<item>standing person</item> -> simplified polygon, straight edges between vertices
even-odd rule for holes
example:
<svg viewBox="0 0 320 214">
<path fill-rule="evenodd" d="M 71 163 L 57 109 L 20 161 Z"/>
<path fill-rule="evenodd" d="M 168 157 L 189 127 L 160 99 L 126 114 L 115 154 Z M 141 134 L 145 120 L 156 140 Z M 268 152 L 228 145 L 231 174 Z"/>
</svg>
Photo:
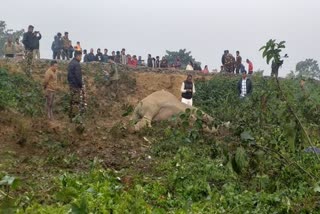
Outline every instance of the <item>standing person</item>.
<svg viewBox="0 0 320 214">
<path fill-rule="evenodd" d="M 235 59 L 233 55 L 227 50 L 225 58 L 225 62 L 224 67 L 225 71 L 229 73 L 234 73 Z"/>
<path fill-rule="evenodd" d="M 175 63 L 174 67 L 177 69 L 181 69 L 181 67 L 182 65 L 179 57 L 176 57 Z"/>
<path fill-rule="evenodd" d="M 166 58 L 164 57 L 162 57 L 162 59 L 160 63 L 160 67 L 163 68 L 168 68 L 168 62 Z"/>
<path fill-rule="evenodd" d="M 253 63 L 248 59 L 246 59 L 246 63 L 248 64 L 248 74 L 251 75 L 253 74 Z"/>
<path fill-rule="evenodd" d="M 228 50 L 224 50 L 224 55 L 223 53 L 221 61 L 223 66 L 224 66 L 226 61 L 226 57 L 228 53 Z"/>
<path fill-rule="evenodd" d="M 98 48 L 97 51 L 97 53 L 95 57 L 95 61 L 102 62 L 103 60 L 103 55 L 100 48 Z"/>
<path fill-rule="evenodd" d="M 189 61 L 189 62 L 186 68 L 187 71 L 191 71 L 194 70 L 192 61 Z"/>
<path fill-rule="evenodd" d="M 252 93 L 252 83 L 250 79 L 246 77 L 248 76 L 247 75 L 245 71 L 243 72 L 242 73 L 242 77 L 238 82 L 237 86 L 238 92 L 238 96 L 239 94 L 240 98 L 244 98 Z"/>
<path fill-rule="evenodd" d="M 136 68 L 138 64 L 138 61 L 136 55 L 133 55 L 132 60 L 131 58 L 132 63 L 131 63 L 134 68 Z"/>
<path fill-rule="evenodd" d="M 4 52 L 5 58 L 14 58 L 15 54 L 15 45 L 13 41 L 11 36 L 9 36 L 6 43 L 4 45 Z"/>
<path fill-rule="evenodd" d="M 104 50 L 103 59 L 102 61 L 106 63 L 108 62 L 109 58 L 108 53 L 108 49 L 105 48 Z"/>
<path fill-rule="evenodd" d="M 202 71 L 203 74 L 208 74 L 209 72 L 208 66 L 206 64 L 204 68 Z"/>
<path fill-rule="evenodd" d="M 127 62 L 127 57 L 125 51 L 127 51 L 123 48 L 121 51 L 121 64 L 126 65 L 127 65 L 128 61 Z"/>
<path fill-rule="evenodd" d="M 115 61 L 115 51 L 112 51 L 112 55 L 108 58 L 110 58 L 110 60 Z"/>
<path fill-rule="evenodd" d="M 153 63 L 151 54 L 148 54 L 147 62 L 147 66 L 150 68 L 154 67 L 153 66 Z"/>
<path fill-rule="evenodd" d="M 155 66 L 156 68 L 160 68 L 160 57 L 158 56 L 156 56 Z"/>
<path fill-rule="evenodd" d="M 33 40 L 34 44 L 32 45 L 34 46 L 33 53 L 33 58 L 36 59 L 40 59 L 40 41 L 42 37 L 41 33 L 38 31 L 34 31 L 33 36 L 34 37 Z"/>
<path fill-rule="evenodd" d="M 22 59 L 24 58 L 24 54 L 25 50 L 22 44 L 20 43 L 19 38 L 16 38 L 15 45 L 15 55 L 16 59 Z"/>
<path fill-rule="evenodd" d="M 142 66 L 142 57 L 140 56 L 138 56 L 138 66 Z"/>
<path fill-rule="evenodd" d="M 74 47 L 72 46 L 72 42 L 73 41 L 69 40 L 69 44 L 68 53 L 69 54 L 68 58 L 69 56 L 68 60 L 72 59 L 73 57 Z"/>
<path fill-rule="evenodd" d="M 25 50 L 25 70 L 26 74 L 30 76 L 32 72 L 33 56 L 33 48 L 34 50 L 33 43 L 34 45 L 33 38 L 33 33 L 34 27 L 31 25 L 28 26 L 28 30 L 27 32 L 23 34 L 23 38 L 22 43 L 24 44 Z"/>
<path fill-rule="evenodd" d="M 75 48 L 74 46 L 74 51 L 82 52 L 82 49 L 79 41 L 77 41 Z"/>
<path fill-rule="evenodd" d="M 192 80 L 192 75 L 189 74 L 187 77 L 187 79 L 182 83 L 181 88 L 181 93 L 182 98 L 181 102 L 191 106 L 193 105 L 193 98 L 192 100 L 193 95 L 195 92 L 195 86 Z"/>
<path fill-rule="evenodd" d="M 236 60 L 235 64 L 236 70 L 236 74 L 239 74 L 240 69 L 242 62 L 242 57 L 240 56 L 240 52 L 238 51 L 236 51 Z"/>
<path fill-rule="evenodd" d="M 94 49 L 92 48 L 91 47 L 90 52 L 87 56 L 88 62 L 92 62 L 96 61 L 96 57 L 94 53 Z"/>
<path fill-rule="evenodd" d="M 86 63 L 88 62 L 88 56 L 87 51 L 85 48 L 83 51 L 84 58 L 83 56 L 83 62 Z"/>
<path fill-rule="evenodd" d="M 75 56 L 71 61 L 68 66 L 68 80 L 70 91 L 70 100 L 69 117 L 71 121 L 77 115 L 74 109 L 75 108 L 77 108 L 78 112 L 77 113 L 81 115 L 84 111 L 84 106 L 83 93 L 82 95 L 83 89 L 82 73 L 81 69 L 80 62 L 82 58 L 82 53 L 77 51 L 76 50 L 75 55 Z"/>
<path fill-rule="evenodd" d="M 115 60 L 114 58 L 115 63 L 119 63 L 120 65 L 121 61 L 121 58 L 120 51 L 117 51 L 116 53 Z"/>
<path fill-rule="evenodd" d="M 57 89 L 57 69 L 58 65 L 56 60 L 54 60 L 50 62 L 50 68 L 46 71 L 44 79 L 44 84 L 43 84 L 45 92 L 46 100 L 46 109 L 47 115 L 49 120 L 53 120 L 53 106 L 55 94 L 55 92 Z"/>
<path fill-rule="evenodd" d="M 68 57 L 70 56 L 69 51 L 71 42 L 68 35 L 70 34 L 67 32 L 65 32 L 63 37 L 62 38 L 63 47 L 62 54 L 62 58 L 63 60 L 67 60 L 71 59 Z"/>
<path fill-rule="evenodd" d="M 52 45 L 53 55 L 53 59 L 57 59 L 59 60 L 61 59 L 61 55 L 63 47 L 62 34 L 59 32 L 54 38 L 54 40 Z"/>
</svg>

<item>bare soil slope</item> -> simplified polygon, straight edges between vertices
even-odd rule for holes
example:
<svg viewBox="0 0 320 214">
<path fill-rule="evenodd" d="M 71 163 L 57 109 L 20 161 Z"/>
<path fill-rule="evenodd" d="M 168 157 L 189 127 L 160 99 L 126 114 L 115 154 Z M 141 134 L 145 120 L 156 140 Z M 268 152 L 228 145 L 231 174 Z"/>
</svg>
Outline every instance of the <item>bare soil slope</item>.
<svg viewBox="0 0 320 214">
<path fill-rule="evenodd" d="M 68 93 L 68 87 L 66 83 L 67 63 L 61 62 L 58 67 L 61 72 L 60 88 L 56 98 L 55 107 L 56 120 L 52 122 L 47 121 L 45 115 L 30 118 L 12 110 L 0 111 L 0 170 L 9 171 L 15 174 L 24 174 L 28 177 L 33 171 L 58 169 L 67 167 L 71 170 L 80 170 L 88 168 L 88 163 L 96 158 L 101 159 L 104 165 L 116 169 L 131 167 L 147 168 L 146 162 L 149 158 L 146 152 L 151 143 L 140 134 L 133 135 L 128 134 L 125 125 L 129 118 L 122 116 L 130 105 L 134 106 L 140 100 L 155 91 L 164 89 L 172 93 L 179 98 L 181 84 L 186 78 L 186 73 L 182 71 L 156 69 L 152 70 L 144 68 L 134 70 L 124 66 L 118 66 L 121 77 L 118 87 L 105 85 L 100 70 L 110 70 L 110 66 L 106 64 L 83 64 L 83 72 L 87 85 L 88 103 L 90 111 L 87 115 L 85 121 L 85 131 L 80 135 L 76 130 L 76 125 L 69 122 L 66 113 L 62 111 L 63 99 Z M 37 81 L 42 82 L 45 72 L 48 67 L 48 61 L 42 60 L 35 63 L 32 77 Z M 0 67 L 4 68 L 11 72 L 22 72 L 22 62 L 0 60 Z M 209 79 L 210 76 L 199 75 L 195 77 Z"/>
</svg>

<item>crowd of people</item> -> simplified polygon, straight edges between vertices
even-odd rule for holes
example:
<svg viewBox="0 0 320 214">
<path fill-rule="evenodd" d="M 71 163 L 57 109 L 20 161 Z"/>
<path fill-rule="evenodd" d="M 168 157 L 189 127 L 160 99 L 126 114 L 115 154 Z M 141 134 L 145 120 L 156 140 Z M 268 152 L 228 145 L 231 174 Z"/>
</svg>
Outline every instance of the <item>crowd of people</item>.
<svg viewBox="0 0 320 214">
<path fill-rule="evenodd" d="M 172 68 L 182 70 L 192 70 L 199 71 L 206 74 L 210 72 L 207 65 L 202 69 L 199 63 L 190 61 L 186 67 L 182 67 L 182 63 L 179 57 L 176 57 L 174 62 L 170 64 L 164 55 L 160 60 L 160 56 L 153 57 L 151 54 L 148 54 L 146 62 L 141 56 L 127 54 L 125 47 L 120 51 L 113 51 L 109 55 L 109 51 L 106 47 L 103 51 L 99 48 L 95 52 L 92 47 L 88 53 L 87 49 L 82 49 L 81 45 L 78 40 L 74 46 L 69 38 L 69 33 L 65 31 L 63 36 L 60 32 L 55 35 L 51 45 L 52 55 L 52 60 L 71 60 L 74 56 L 75 52 L 83 52 L 83 57 L 82 61 L 85 63 L 96 62 L 105 62 L 103 63 L 113 62 L 135 68 L 139 66 L 146 66 L 150 68 Z M 26 59 L 28 65 L 31 65 L 34 59 L 40 59 L 40 41 L 42 37 L 41 33 L 38 31 L 34 31 L 34 26 L 30 25 L 27 31 L 23 36 L 22 43 L 16 37 L 14 42 L 12 37 L 8 37 L 7 41 L 4 46 L 4 54 L 6 58 Z M 31 66 L 29 66 L 28 70 L 32 71 Z"/>
<path fill-rule="evenodd" d="M 108 49 L 104 49 L 103 54 L 99 48 L 95 54 L 91 47 L 90 52 L 82 50 L 79 40 L 74 47 L 69 37 L 69 33 L 65 31 L 64 36 L 60 33 L 54 36 L 54 40 L 51 47 L 53 55 L 52 56 L 53 59 L 50 64 L 50 68 L 46 71 L 44 79 L 44 85 L 46 100 L 47 117 L 51 120 L 53 119 L 53 107 L 55 92 L 57 89 L 57 60 L 70 60 L 68 67 L 68 80 L 70 91 L 70 101 L 69 116 L 71 120 L 76 116 L 76 112 L 81 115 L 85 110 L 85 88 L 83 80 L 80 62 L 82 61 L 86 63 L 93 62 L 101 62 L 126 65 L 130 67 L 145 66 L 152 68 L 173 68 L 183 70 L 180 58 L 176 57 L 175 62 L 169 65 L 168 61 L 165 56 L 160 60 L 159 56 L 153 57 L 149 53 L 146 64 L 141 56 L 127 54 L 124 48 L 120 51 L 112 51 L 110 56 L 108 53 Z M 18 58 L 26 60 L 27 70 L 30 75 L 32 66 L 33 59 L 40 59 L 40 53 L 39 49 L 40 45 L 40 41 L 42 37 L 40 31 L 34 31 L 34 27 L 30 25 L 27 32 L 23 33 L 22 45 L 17 37 L 14 42 L 10 36 L 4 46 L 5 58 Z M 251 94 L 252 90 L 252 84 L 250 78 L 247 78 L 247 71 L 242 63 L 242 59 L 238 50 L 234 58 L 227 49 L 222 56 L 222 72 L 242 74 L 237 86 L 240 98 L 244 98 Z M 186 104 L 192 106 L 193 102 L 192 99 L 195 92 L 195 86 L 192 79 L 192 75 L 189 74 L 187 78 L 181 85 L 181 101 Z M 209 73 L 208 66 L 205 66 L 203 70 L 199 64 L 190 61 L 184 70 L 190 71 L 197 70 L 205 73 Z M 253 63 L 247 58 L 248 68 L 248 72 L 251 76 L 253 72 Z"/>
<path fill-rule="evenodd" d="M 246 69 L 242 62 L 242 58 L 239 51 L 236 51 L 236 57 L 233 56 L 229 51 L 230 50 L 225 50 L 221 60 L 222 64 L 221 68 L 221 72 L 233 73 L 240 74 L 238 73 L 248 72 L 250 75 L 253 74 L 253 63 L 248 59 L 246 59 L 246 63 L 248 64 L 248 71 Z"/>
</svg>

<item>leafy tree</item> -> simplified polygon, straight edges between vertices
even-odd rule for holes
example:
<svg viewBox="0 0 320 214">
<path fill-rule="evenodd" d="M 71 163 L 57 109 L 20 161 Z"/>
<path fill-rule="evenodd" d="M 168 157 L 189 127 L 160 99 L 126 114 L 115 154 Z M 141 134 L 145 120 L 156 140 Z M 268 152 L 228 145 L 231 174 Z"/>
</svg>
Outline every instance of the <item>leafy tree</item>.
<svg viewBox="0 0 320 214">
<path fill-rule="evenodd" d="M 283 48 L 284 50 L 285 46 L 285 41 L 282 41 L 278 43 L 276 43 L 276 40 L 270 39 L 266 44 L 266 45 L 260 48 L 260 51 L 263 51 L 263 58 L 267 58 L 266 59 L 267 64 L 269 64 L 271 60 L 274 60 L 276 64 L 281 62 L 281 58 L 280 54 Z"/>
<path fill-rule="evenodd" d="M 261 47 L 259 51 L 263 51 L 263 55 L 262 53 L 263 58 L 266 58 L 266 61 L 268 65 L 272 59 L 272 63 L 271 68 L 272 68 L 271 75 L 272 76 L 278 77 L 278 73 L 279 67 L 283 64 L 283 60 L 281 60 L 281 56 L 280 54 L 285 47 L 285 41 L 282 41 L 278 43 L 277 44 L 276 40 L 271 39 L 262 47 Z M 283 57 L 288 57 L 287 54 Z"/>
<path fill-rule="evenodd" d="M 319 66 L 317 61 L 313 59 L 307 59 L 298 63 L 297 62 L 296 68 L 296 72 L 298 76 L 303 76 L 307 78 L 320 79 L 320 71 Z"/>
<path fill-rule="evenodd" d="M 3 50 L 4 45 L 8 37 L 11 36 L 15 39 L 16 38 L 20 38 L 24 32 L 24 29 L 15 31 L 11 29 L 7 29 L 7 26 L 5 22 L 0 20 L 0 57 L 2 57 L 4 55 Z"/>
<path fill-rule="evenodd" d="M 198 64 L 200 67 L 201 63 L 196 61 L 195 58 L 193 58 L 190 51 L 187 52 L 186 49 L 181 49 L 178 51 L 170 51 L 166 50 L 166 54 L 165 56 L 168 61 L 169 65 L 174 64 L 176 60 L 177 57 L 179 57 L 182 65 L 182 68 L 185 68 L 191 60 L 194 63 Z"/>
</svg>

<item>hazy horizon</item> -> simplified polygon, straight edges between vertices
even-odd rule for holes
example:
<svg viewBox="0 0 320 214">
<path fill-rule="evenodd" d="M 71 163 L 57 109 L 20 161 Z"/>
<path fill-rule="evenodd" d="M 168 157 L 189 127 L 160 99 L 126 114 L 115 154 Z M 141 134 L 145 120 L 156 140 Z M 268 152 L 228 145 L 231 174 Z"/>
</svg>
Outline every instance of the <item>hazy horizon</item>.
<svg viewBox="0 0 320 214">
<path fill-rule="evenodd" d="M 50 3 L 38 0 L 31 0 L 27 2 L 15 0 L 3 3 L 2 20 L 6 22 L 8 28 L 17 30 L 26 29 L 29 24 L 34 25 L 36 30 L 41 32 L 43 37 L 40 44 L 40 50 L 43 58 L 52 58 L 51 45 L 55 33 L 68 31 L 73 44 L 77 41 L 81 42 L 83 48 L 87 49 L 108 48 L 110 55 L 112 50 L 119 50 L 124 47 L 129 54 L 141 55 L 145 59 L 148 54 L 163 56 L 166 50 L 176 51 L 185 48 L 192 53 L 193 57 L 204 65 L 208 65 L 210 70 L 220 68 L 223 50 L 228 49 L 234 56 L 237 49 L 239 50 L 243 59 L 249 58 L 254 63 L 254 70 L 261 69 L 265 70 L 265 74 L 270 75 L 270 67 L 262 58 L 259 48 L 265 44 L 269 39 L 285 40 L 287 47 L 284 52 L 289 55 L 280 71 L 280 76 L 284 76 L 295 68 L 296 63 L 307 58 L 319 59 L 316 53 L 320 44 L 316 42 L 320 35 L 320 31 L 317 27 L 320 21 L 320 16 L 317 12 L 320 8 L 320 3 L 315 0 L 300 1 L 296 0 L 278 0 L 262 1 L 248 0 L 240 1 L 232 0 L 228 1 L 204 0 L 169 1 L 169 0 L 156 1 L 138 0 L 134 1 L 120 0 L 113 2 L 98 0 L 87 2 L 57 0 Z"/>
</svg>

